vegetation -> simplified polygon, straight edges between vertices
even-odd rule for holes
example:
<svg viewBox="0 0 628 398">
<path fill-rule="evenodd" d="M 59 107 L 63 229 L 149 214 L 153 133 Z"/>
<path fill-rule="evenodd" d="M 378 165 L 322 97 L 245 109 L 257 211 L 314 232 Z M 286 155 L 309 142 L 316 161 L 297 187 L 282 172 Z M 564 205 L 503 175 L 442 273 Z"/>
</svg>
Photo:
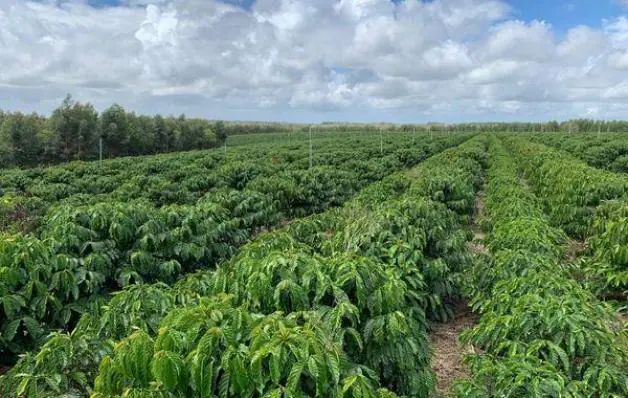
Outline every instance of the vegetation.
<svg viewBox="0 0 628 398">
<path fill-rule="evenodd" d="M 463 333 L 463 341 L 478 347 L 479 353 L 468 357 L 473 379 L 458 384 L 458 392 L 460 397 L 542 397 L 625 396 L 628 392 L 628 376 L 625 371 L 628 363 L 625 347 L 625 335 L 618 331 L 618 324 L 612 311 L 570 277 L 567 269 L 560 266 L 558 262 L 566 236 L 561 230 L 551 226 L 535 196 L 524 187 L 517 173 L 517 166 L 497 138 L 491 140 L 486 203 L 490 222 L 488 242 L 493 258 L 478 263 L 473 272 L 473 279 L 469 285 L 473 307 L 481 316 L 479 325 Z"/>
<path fill-rule="evenodd" d="M 32 166 L 71 161 L 99 159 L 102 139 L 102 153 L 104 158 L 132 155 L 140 155 L 216 147 L 225 142 L 227 132 L 223 122 L 211 122 L 200 119 L 189 119 L 182 115 L 178 117 L 142 116 L 124 110 L 121 106 L 114 104 L 99 114 L 90 103 L 83 104 L 74 101 L 67 95 L 62 104 L 48 118 L 35 114 L 26 115 L 20 112 L 13 113 L 0 111 L 0 167 L 21 166 Z"/>
<path fill-rule="evenodd" d="M 510 137 L 507 141 L 524 167 L 526 175 L 536 194 L 541 198 L 544 208 L 550 216 L 552 223 L 562 228 L 569 234 L 575 237 L 583 238 L 589 235 L 591 219 L 600 205 L 606 201 L 628 197 L 628 176 L 592 168 L 585 163 L 557 150 L 519 138 Z"/>
<path fill-rule="evenodd" d="M 541 134 L 534 136 L 535 140 L 544 144 L 566 151 L 570 154 L 583 160 L 593 167 L 601 168 L 617 172 L 628 172 L 628 141 L 625 133 L 615 133 L 607 134 L 605 133 L 596 135 L 586 134 Z"/>
<path fill-rule="evenodd" d="M 626 222 L 628 213 L 628 176 L 594 168 L 581 161 L 551 148 L 517 139 L 510 142 L 519 157 L 531 184 L 543 202 L 552 222 L 577 239 L 586 239 L 588 244 L 586 255 L 579 259 L 576 265 L 577 276 L 587 287 L 601 298 L 625 302 L 628 291 L 628 230 Z"/>
<path fill-rule="evenodd" d="M 615 397 L 628 396 L 628 331 L 616 310 L 625 304 L 628 287 L 628 178 L 607 165 L 594 166 L 541 142 L 552 138 L 526 134 L 443 134 L 436 131 L 374 131 L 336 133 L 333 123 L 325 131 L 288 131 L 233 136 L 228 148 L 106 160 L 102 162 L 75 161 L 51 168 L 0 171 L 0 355 L 9 370 L 0 377 L 1 397 L 107 397 L 425 397 L 437 395 L 430 334 L 434 323 L 452 322 L 462 299 L 468 299 L 479 320 L 461 335 L 462 342 L 474 348 L 467 358 L 470 376 L 454 385 L 459 397 Z M 484 228 L 486 249 L 474 252 L 472 221 Z M 568 247 L 580 239 L 583 250 L 573 254 Z M 478 219 L 477 208 L 486 205 L 486 219 Z"/>
<path fill-rule="evenodd" d="M 202 119 L 156 115 L 146 116 L 126 111 L 121 105 L 114 104 L 99 113 L 92 104 L 76 102 L 68 95 L 49 117 L 36 114 L 0 111 L 0 168 L 15 167 L 33 167 L 77 160 L 98 160 L 102 151 L 102 156 L 106 159 L 124 156 L 133 156 L 212 148 L 223 146 L 229 136 L 240 142 L 239 135 L 259 135 L 263 141 L 274 136 L 284 137 L 306 133 L 310 126 L 297 124 L 210 121 Z M 598 121 L 586 119 L 579 119 L 562 122 L 552 121 L 541 123 L 482 123 L 448 124 L 432 123 L 417 125 L 324 123 L 314 126 L 315 132 L 336 135 L 371 133 L 378 134 L 381 130 L 390 133 L 420 133 L 459 132 L 471 133 L 492 132 L 552 132 L 575 133 L 608 132 L 628 132 L 628 123 L 621 121 Z M 587 159 L 597 164 L 596 155 L 614 156 L 612 169 L 626 171 L 628 167 L 626 147 L 622 141 L 604 142 L 604 148 L 587 148 Z"/>
<path fill-rule="evenodd" d="M 240 340 L 219 343 L 221 348 L 206 359 L 214 363 L 217 379 L 206 387 L 215 394 L 238 395 L 250 389 L 261 395 L 275 391 L 310 394 L 316 391 L 332 395 L 337 391 L 347 396 L 367 396 L 380 385 L 405 394 L 420 395 L 431 390 L 433 383 L 430 369 L 426 319 L 443 319 L 452 314 L 447 299 L 459 293 L 456 274 L 471 260 L 465 245 L 467 234 L 459 228 L 459 220 L 467 220 L 472 208 L 477 171 L 482 167 L 473 159 L 481 157 L 482 145 L 474 142 L 436 157 L 418 168 L 426 172 L 438 168 L 446 168 L 438 174 L 447 179 L 393 176 L 367 189 L 345 207 L 292 223 L 278 231 L 265 234 L 241 248 L 233 259 L 219 265 L 216 271 L 203 270 L 185 277 L 170 287 L 163 284 L 133 284 L 113 296 L 109 304 L 84 315 L 73 332 L 52 335 L 36 355 L 26 355 L 5 379 L 11 388 L 51 395 L 61 392 L 81 394 L 89 391 L 99 362 L 101 370 L 95 385 L 95 393 L 110 396 L 122 394 L 122 389 L 133 387 L 135 394 L 191 394 L 199 387 L 184 381 L 195 377 L 186 370 L 179 382 L 162 382 L 157 357 L 146 359 L 150 369 L 143 380 L 121 370 L 124 355 L 114 342 L 123 338 L 137 326 L 144 334 L 129 336 L 130 352 L 137 352 L 134 343 L 147 347 L 157 345 L 166 324 L 183 313 L 178 307 L 194 313 L 219 304 L 201 298 L 227 294 L 219 306 L 229 313 L 241 312 L 234 321 L 243 322 L 250 316 L 249 330 L 269 336 L 246 335 L 244 323 Z M 326 339 L 339 347 L 340 371 L 316 355 L 316 350 L 304 352 L 296 346 L 286 351 L 264 354 L 259 365 L 253 356 L 260 338 L 277 339 L 267 327 L 258 325 L 281 322 L 283 329 L 303 338 Z M 262 365 L 260 380 L 251 374 L 249 385 L 224 373 L 226 357 L 236 354 L 245 370 L 237 373 L 257 372 Z M 171 350 L 166 356 L 187 370 L 195 347 L 203 343 L 200 334 L 190 340 L 186 338 L 184 351 Z M 299 383 L 297 392 L 294 382 L 297 368 L 305 378 L 317 379 L 316 372 L 329 375 L 329 380 L 311 385 Z M 57 348 L 60 344 L 73 353 L 83 352 L 81 363 L 64 360 Z M 417 189 L 456 208 L 463 217 L 427 197 L 414 195 Z M 228 324 L 202 326 L 211 334 Z M 313 356 L 306 365 L 298 365 L 304 357 Z M 458 190 L 447 189 L 451 183 L 458 183 Z M 103 354 L 113 352 L 111 359 L 103 359 Z M 50 386 L 43 375 L 57 382 Z M 80 347 L 100 347 L 88 352 Z M 216 315 L 228 323 L 227 315 Z M 365 230 L 364 220 L 372 220 Z"/>
</svg>

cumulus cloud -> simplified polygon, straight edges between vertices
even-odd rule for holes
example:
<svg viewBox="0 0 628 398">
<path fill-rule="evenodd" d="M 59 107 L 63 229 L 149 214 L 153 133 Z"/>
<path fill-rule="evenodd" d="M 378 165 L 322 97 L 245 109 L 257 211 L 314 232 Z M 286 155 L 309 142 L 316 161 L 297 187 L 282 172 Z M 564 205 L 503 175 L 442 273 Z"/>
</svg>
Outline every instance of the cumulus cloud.
<svg viewBox="0 0 628 398">
<path fill-rule="evenodd" d="M 545 61 L 552 57 L 555 49 L 555 44 L 553 34 L 548 24 L 541 21 L 533 21 L 530 23 L 526 23 L 519 21 L 507 21 L 496 26 L 490 29 L 487 39 L 480 43 L 481 49 L 479 53 L 483 55 L 485 59 L 510 59 L 522 61 Z"/>
<path fill-rule="evenodd" d="M 329 113 L 367 120 L 373 113 L 384 119 L 468 119 L 525 117 L 546 118 L 594 115 L 611 118 L 628 111 L 628 18 L 620 17 L 602 22 L 601 27 L 577 26 L 560 33 L 548 22 L 513 20 L 510 6 L 501 0 L 435 0 L 428 2 L 411 0 L 395 3 L 388 0 L 257 0 L 246 9 L 233 2 L 210 0 L 124 0 L 120 6 L 95 8 L 80 0 L 35 1 L 0 0 L 0 107 L 49 111 L 66 91 L 102 107 L 115 101 L 143 112 L 183 112 L 206 117 L 245 117 L 274 119 L 310 118 L 326 120 Z"/>
</svg>

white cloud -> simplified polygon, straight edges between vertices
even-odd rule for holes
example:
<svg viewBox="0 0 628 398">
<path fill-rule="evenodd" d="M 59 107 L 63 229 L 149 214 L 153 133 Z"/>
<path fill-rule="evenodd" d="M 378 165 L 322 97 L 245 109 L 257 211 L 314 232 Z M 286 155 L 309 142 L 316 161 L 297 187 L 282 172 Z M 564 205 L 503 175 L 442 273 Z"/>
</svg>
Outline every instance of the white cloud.
<svg viewBox="0 0 628 398">
<path fill-rule="evenodd" d="M 161 45 L 177 46 L 176 31 L 178 22 L 176 9 L 172 9 L 162 12 L 159 6 L 150 4 L 146 8 L 147 17 L 135 34 L 135 36 L 142 44 L 145 50 Z"/>
<path fill-rule="evenodd" d="M 624 81 L 616 85 L 605 90 L 603 94 L 604 98 L 615 99 L 628 99 L 628 81 Z"/>
<path fill-rule="evenodd" d="M 510 118 L 518 115 L 542 117 L 593 115 L 612 117 L 628 110 L 628 91 L 624 75 L 628 69 L 628 17 L 602 21 L 602 27 L 575 26 L 563 34 L 544 21 L 513 21 L 508 3 L 497 0 L 436 0 L 428 2 L 409 0 L 396 4 L 388 0 L 257 0 L 249 10 L 214 0 L 125 0 L 120 7 L 93 8 L 81 0 L 35 2 L 15 0 L 0 0 L 0 107 L 50 111 L 67 91 L 103 107 L 115 101 L 143 112 L 180 112 L 211 117 L 313 118 L 326 121 L 328 114 L 348 115 L 349 119 L 368 119 L 376 116 L 385 119 L 439 118 L 446 119 Z"/>
<path fill-rule="evenodd" d="M 596 57 L 602 54 L 607 47 L 607 38 L 602 32 L 586 26 L 578 26 L 571 29 L 567 32 L 566 39 L 557 45 L 557 56 L 561 58 L 567 58 L 568 61 L 583 62 L 592 57 Z"/>
<path fill-rule="evenodd" d="M 480 65 L 468 73 L 467 77 L 470 82 L 480 84 L 488 84 L 502 82 L 516 81 L 526 77 L 525 75 L 532 71 L 534 65 L 513 60 L 506 59 L 504 60 L 498 60 Z"/>
<path fill-rule="evenodd" d="M 485 41 L 479 43 L 481 47 L 477 51 L 487 59 L 510 59 L 526 61 L 532 60 L 537 61 L 544 61 L 552 57 L 555 47 L 554 37 L 550 27 L 547 23 L 540 21 L 533 21 L 529 23 L 525 23 L 520 21 L 507 21 L 496 26 L 490 29 L 490 33 Z"/>
<path fill-rule="evenodd" d="M 616 46 L 624 46 L 624 47 L 628 45 L 628 17 L 624 16 L 619 16 L 616 20 L 612 21 L 605 21 L 604 27 L 604 31 L 608 36 L 611 42 Z"/>
<path fill-rule="evenodd" d="M 609 65 L 610 66 L 616 69 L 624 70 L 628 70 L 628 50 L 617 50 L 610 53 L 608 57 Z"/>
</svg>

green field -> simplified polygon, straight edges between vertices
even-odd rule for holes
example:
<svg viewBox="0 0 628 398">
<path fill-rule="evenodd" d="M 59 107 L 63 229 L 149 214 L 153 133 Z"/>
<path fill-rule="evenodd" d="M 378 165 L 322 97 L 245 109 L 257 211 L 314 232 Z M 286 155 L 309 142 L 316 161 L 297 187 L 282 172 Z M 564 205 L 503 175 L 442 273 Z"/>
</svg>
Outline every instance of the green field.
<svg viewBox="0 0 628 398">
<path fill-rule="evenodd" d="M 628 397 L 628 330 L 625 316 L 628 285 L 628 187 L 626 133 L 580 134 L 523 134 L 420 132 L 314 132 L 230 135 L 223 148 L 89 162 L 74 162 L 48 168 L 0 171 L 0 373 L 0 397 L 437 397 Z M 453 337 L 457 358 L 465 357 L 464 371 L 445 382 L 448 370 L 433 364 L 440 350 L 433 330 L 459 322 L 468 304 L 472 325 Z"/>
</svg>

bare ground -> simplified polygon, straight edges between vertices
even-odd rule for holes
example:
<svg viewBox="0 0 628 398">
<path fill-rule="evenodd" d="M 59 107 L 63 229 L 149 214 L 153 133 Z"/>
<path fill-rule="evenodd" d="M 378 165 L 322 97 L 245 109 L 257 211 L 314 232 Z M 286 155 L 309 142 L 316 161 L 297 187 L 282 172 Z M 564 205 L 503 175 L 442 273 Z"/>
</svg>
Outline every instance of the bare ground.
<svg viewBox="0 0 628 398">
<path fill-rule="evenodd" d="M 478 318 L 471 311 L 467 304 L 463 299 L 456 303 L 455 312 L 455 318 L 451 321 L 447 323 L 433 325 L 431 335 L 433 352 L 432 357 L 432 368 L 436 374 L 437 382 L 437 397 L 446 397 L 451 396 L 451 389 L 453 381 L 468 378 L 468 371 L 463 361 L 464 355 L 472 352 L 471 346 L 463 346 L 459 341 L 458 337 L 463 330 L 476 324 Z"/>
<path fill-rule="evenodd" d="M 485 194 L 484 190 L 479 190 L 475 198 L 475 208 L 474 212 L 475 216 L 474 217 L 476 220 L 482 218 L 486 216 L 484 200 L 485 196 Z"/>
<path fill-rule="evenodd" d="M 624 329 L 628 329 L 628 313 L 620 311 L 617 311 L 617 317 L 620 323 Z"/>
<path fill-rule="evenodd" d="M 581 254 L 585 253 L 588 249 L 588 246 L 586 242 L 577 240 L 570 239 L 565 246 L 565 260 L 568 262 L 573 262 L 579 258 Z"/>
<path fill-rule="evenodd" d="M 477 323 L 477 316 L 473 314 L 466 301 L 459 299 L 454 303 L 454 319 L 446 323 L 432 325 L 431 335 L 433 352 L 432 357 L 432 368 L 435 373 L 437 381 L 437 388 L 436 397 L 453 397 L 451 388 L 454 381 L 468 378 L 468 370 L 463 361 L 465 355 L 472 352 L 472 347 L 462 345 L 459 341 L 459 336 L 462 331 L 473 326 Z M 475 205 L 475 212 L 471 229 L 474 234 L 474 240 L 468 243 L 470 250 L 475 253 L 487 253 L 488 249 L 484 246 L 483 241 L 485 236 L 479 225 L 479 221 L 485 218 L 484 194 L 481 190 L 476 196 Z"/>
<path fill-rule="evenodd" d="M 485 236 L 479 224 L 481 220 L 482 220 L 486 217 L 484 199 L 484 191 L 479 191 L 475 199 L 475 209 L 474 214 L 473 221 L 471 225 L 471 229 L 474 234 L 474 239 L 470 242 L 467 243 L 472 252 L 477 253 L 488 253 L 488 250 L 483 243 Z"/>
</svg>

